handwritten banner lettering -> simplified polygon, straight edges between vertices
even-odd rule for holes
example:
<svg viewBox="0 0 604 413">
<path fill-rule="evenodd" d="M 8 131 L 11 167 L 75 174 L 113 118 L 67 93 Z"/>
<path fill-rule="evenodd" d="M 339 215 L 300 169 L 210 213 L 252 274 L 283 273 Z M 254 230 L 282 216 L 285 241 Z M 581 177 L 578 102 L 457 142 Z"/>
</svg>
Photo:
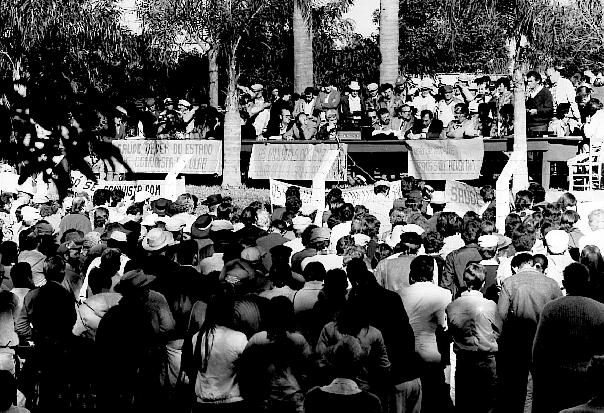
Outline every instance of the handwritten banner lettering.
<svg viewBox="0 0 604 413">
<path fill-rule="evenodd" d="M 307 204 L 312 204 L 312 189 L 290 184 L 273 179 L 270 179 L 270 195 L 272 204 L 284 206 L 286 198 L 285 193 L 289 187 L 298 186 L 302 203 Z M 350 203 L 354 205 L 361 205 L 370 200 L 375 194 L 373 185 L 369 185 L 342 189 L 342 195 L 346 203 Z M 393 200 L 402 197 L 401 186 L 401 180 L 390 182 L 391 189 L 388 197 Z"/>
<path fill-rule="evenodd" d="M 189 174 L 222 174 L 222 141 L 200 140 L 117 140 L 112 143 L 118 147 L 126 163 L 137 173 L 169 173 L 182 156 L 191 154 L 192 158 L 183 169 L 182 173 Z M 119 167 L 115 172 L 124 173 L 123 168 Z"/>
<path fill-rule="evenodd" d="M 326 181 L 342 181 L 346 179 L 347 161 L 347 145 L 329 144 L 255 144 L 252 148 L 248 176 L 253 179 L 276 179 L 299 180 L 312 180 L 321 166 L 323 160 L 329 150 L 340 150 L 339 156 L 334 162 L 327 176 Z"/>
<path fill-rule="evenodd" d="M 484 203 L 480 194 L 480 188 L 475 187 L 465 184 L 465 183 L 447 179 L 445 187 L 445 193 L 446 209 L 450 210 L 462 215 L 469 211 L 479 213 L 480 209 L 484 204 Z"/>
<path fill-rule="evenodd" d="M 406 141 L 411 149 L 408 153 L 409 167 L 409 175 L 425 180 L 473 180 L 478 178 L 480 173 L 484 156 L 484 146 L 482 138 L 451 140 L 418 140 Z"/>
</svg>

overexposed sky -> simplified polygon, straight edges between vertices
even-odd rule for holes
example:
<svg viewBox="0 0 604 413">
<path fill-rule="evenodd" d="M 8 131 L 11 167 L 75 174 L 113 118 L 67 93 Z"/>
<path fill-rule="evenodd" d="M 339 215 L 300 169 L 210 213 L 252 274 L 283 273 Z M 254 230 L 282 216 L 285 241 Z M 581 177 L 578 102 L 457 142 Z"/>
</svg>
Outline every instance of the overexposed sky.
<svg viewBox="0 0 604 413">
<path fill-rule="evenodd" d="M 377 30 L 377 26 L 372 23 L 372 15 L 375 10 L 379 8 L 380 0 L 355 0 L 354 4 L 349 11 L 342 17 L 353 19 L 356 24 L 356 32 L 367 37 Z"/>
</svg>

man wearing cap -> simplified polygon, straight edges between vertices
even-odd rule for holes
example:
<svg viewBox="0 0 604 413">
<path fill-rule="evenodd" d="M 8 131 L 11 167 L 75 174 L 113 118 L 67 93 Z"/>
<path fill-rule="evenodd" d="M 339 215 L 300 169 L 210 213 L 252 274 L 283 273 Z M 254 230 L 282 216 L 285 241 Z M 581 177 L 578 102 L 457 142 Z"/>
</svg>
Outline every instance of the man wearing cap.
<svg viewBox="0 0 604 413">
<path fill-rule="evenodd" d="M 213 252 L 213 241 L 209 237 L 212 223 L 214 217 L 207 214 L 205 214 L 198 217 L 191 227 L 191 238 L 197 242 L 199 250 L 199 260 L 212 256 Z"/>
<path fill-rule="evenodd" d="M 270 103 L 265 101 L 263 93 L 264 89 L 261 84 L 255 84 L 250 87 L 252 100 L 248 104 L 247 111 L 250 118 L 248 122 L 251 122 L 256 132 L 256 138 L 265 132 L 270 116 L 269 108 L 271 107 Z"/>
<path fill-rule="evenodd" d="M 10 217 L 14 217 L 18 207 L 24 205 L 28 205 L 32 199 L 34 195 L 34 191 L 31 177 L 30 179 L 29 177 L 24 183 L 16 186 L 17 194 L 17 199 L 12 203 L 9 212 Z"/>
<path fill-rule="evenodd" d="M 352 127 L 354 129 L 360 127 L 361 118 L 366 111 L 365 101 L 359 96 L 360 86 L 357 81 L 352 81 L 348 86 L 350 93 L 342 97 L 340 108 L 340 112 L 342 117 L 342 124 L 348 127 Z"/>
<path fill-rule="evenodd" d="M 195 128 L 195 115 L 200 106 L 194 105 L 184 99 L 180 99 L 178 102 L 178 112 L 183 122 L 186 133 L 192 133 Z"/>
<path fill-rule="evenodd" d="M 436 108 L 436 102 L 432 94 L 432 90 L 434 87 L 434 81 L 430 78 L 424 78 L 420 83 L 420 95 L 414 98 L 412 104 L 416 109 L 418 114 L 425 110 L 428 110 L 435 114 Z"/>
<path fill-rule="evenodd" d="M 438 102 L 436 115 L 438 119 L 442 121 L 443 127 L 447 127 L 450 121 L 454 120 L 453 110 L 456 103 L 461 103 L 463 102 L 455 97 L 453 91 L 453 87 L 449 85 L 445 85 L 441 88 L 444 94 L 444 98 Z"/>
<path fill-rule="evenodd" d="M 408 94 L 407 85 L 407 78 L 404 76 L 399 76 L 396 80 L 394 87 L 394 97 L 397 102 L 397 105 L 401 105 L 407 102 L 407 92 Z"/>
<path fill-rule="evenodd" d="M 321 262 L 324 266 L 326 271 L 333 269 L 343 268 L 343 257 L 339 255 L 329 253 L 329 241 L 331 232 L 329 228 L 322 227 L 313 229 L 311 235 L 311 244 L 318 253 L 314 256 L 308 257 L 302 260 L 301 267 L 302 272 L 308 264 L 312 262 Z"/>
<path fill-rule="evenodd" d="M 379 103 L 380 97 L 378 92 L 379 88 L 378 84 L 374 83 L 370 83 L 367 87 L 368 96 L 366 100 L 366 106 L 367 110 L 371 109 L 375 110 L 379 109 Z"/>
</svg>

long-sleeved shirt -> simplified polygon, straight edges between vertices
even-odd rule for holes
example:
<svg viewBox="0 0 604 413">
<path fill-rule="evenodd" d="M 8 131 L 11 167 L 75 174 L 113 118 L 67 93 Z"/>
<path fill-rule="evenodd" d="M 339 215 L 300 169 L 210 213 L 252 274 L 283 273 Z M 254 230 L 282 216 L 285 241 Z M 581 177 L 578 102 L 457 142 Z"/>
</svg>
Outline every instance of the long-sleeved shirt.
<svg viewBox="0 0 604 413">
<path fill-rule="evenodd" d="M 502 325 L 502 321 L 495 302 L 484 298 L 482 292 L 470 290 L 461 293 L 461 297 L 455 300 L 447 307 L 446 312 L 448 319 L 449 329 L 453 339 L 453 347 L 455 352 L 483 352 L 492 353 L 497 352 L 498 348 L 497 339 L 501 331 Z"/>
<path fill-rule="evenodd" d="M 443 272 L 443 276 L 440 283 L 440 287 L 450 290 L 455 298 L 461 289 L 465 288 L 465 284 L 463 280 L 463 274 L 468 263 L 473 262 L 479 262 L 483 259 L 478 251 L 478 245 L 474 243 L 470 243 L 459 249 L 448 254 L 445 260 L 445 264 Z"/>
<path fill-rule="evenodd" d="M 533 96 L 531 95 L 526 101 L 526 110 L 536 109 L 537 113 L 535 115 L 527 114 L 527 123 L 529 127 L 534 126 L 547 126 L 554 115 L 554 104 L 552 95 L 548 89 L 543 87 Z"/>
</svg>

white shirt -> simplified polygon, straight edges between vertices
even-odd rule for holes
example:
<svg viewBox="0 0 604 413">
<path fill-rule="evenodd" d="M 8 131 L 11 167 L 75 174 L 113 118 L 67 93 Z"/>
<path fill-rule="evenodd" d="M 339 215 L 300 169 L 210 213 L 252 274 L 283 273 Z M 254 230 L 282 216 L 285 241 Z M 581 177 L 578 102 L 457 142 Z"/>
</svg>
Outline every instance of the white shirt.
<svg viewBox="0 0 604 413">
<path fill-rule="evenodd" d="M 285 243 L 284 245 L 292 249 L 292 252 L 290 256 L 290 264 L 291 262 L 291 257 L 298 252 L 302 251 L 304 249 L 304 245 L 302 243 L 302 239 L 300 238 L 294 238 L 294 239 Z"/>
<path fill-rule="evenodd" d="M 303 106 L 304 104 L 303 109 L 304 113 L 308 116 L 312 116 L 316 103 L 316 98 L 314 98 L 309 102 L 304 101 Z"/>
<path fill-rule="evenodd" d="M 324 266 L 325 270 L 328 271 L 332 269 L 342 269 L 344 265 L 343 264 L 343 257 L 333 254 L 319 254 L 314 256 L 305 258 L 301 264 L 302 272 L 308 264 L 312 262 L 321 262 Z"/>
<path fill-rule="evenodd" d="M 582 250 L 585 246 L 589 245 L 593 245 L 599 247 L 600 251 L 604 251 L 604 228 L 585 235 L 579 239 L 579 249 Z"/>
<path fill-rule="evenodd" d="M 562 103 L 569 103 L 571 106 L 571 112 L 574 118 L 580 119 L 580 116 L 576 102 L 576 92 L 575 88 L 570 80 L 562 77 L 560 77 L 555 85 L 550 88 L 553 98 L 555 107 Z"/>
<path fill-rule="evenodd" d="M 417 115 L 418 119 L 422 110 L 430 110 L 434 114 L 436 111 L 436 102 L 434 98 L 430 95 L 424 97 L 420 95 L 413 99 L 412 104 L 418 111 Z"/>
<path fill-rule="evenodd" d="M 349 106 L 350 113 L 361 112 L 361 103 L 360 96 L 354 97 L 350 95 L 349 96 L 348 98 Z"/>
<path fill-rule="evenodd" d="M 330 237 L 330 248 L 334 253 L 336 250 L 336 246 L 339 239 L 345 236 L 350 235 L 352 221 L 348 221 L 335 225 L 332 229 Z"/>
<path fill-rule="evenodd" d="M 224 266 L 223 253 L 215 253 L 210 257 L 204 258 L 200 263 L 200 269 L 203 275 L 207 275 L 212 272 L 216 271 L 220 272 Z"/>
<path fill-rule="evenodd" d="M 454 118 L 453 110 L 456 104 L 461 102 L 454 98 L 449 104 L 445 100 L 441 100 L 438 104 L 437 111 L 437 118 L 442 121 L 443 127 L 447 127 L 448 125 Z"/>
</svg>

